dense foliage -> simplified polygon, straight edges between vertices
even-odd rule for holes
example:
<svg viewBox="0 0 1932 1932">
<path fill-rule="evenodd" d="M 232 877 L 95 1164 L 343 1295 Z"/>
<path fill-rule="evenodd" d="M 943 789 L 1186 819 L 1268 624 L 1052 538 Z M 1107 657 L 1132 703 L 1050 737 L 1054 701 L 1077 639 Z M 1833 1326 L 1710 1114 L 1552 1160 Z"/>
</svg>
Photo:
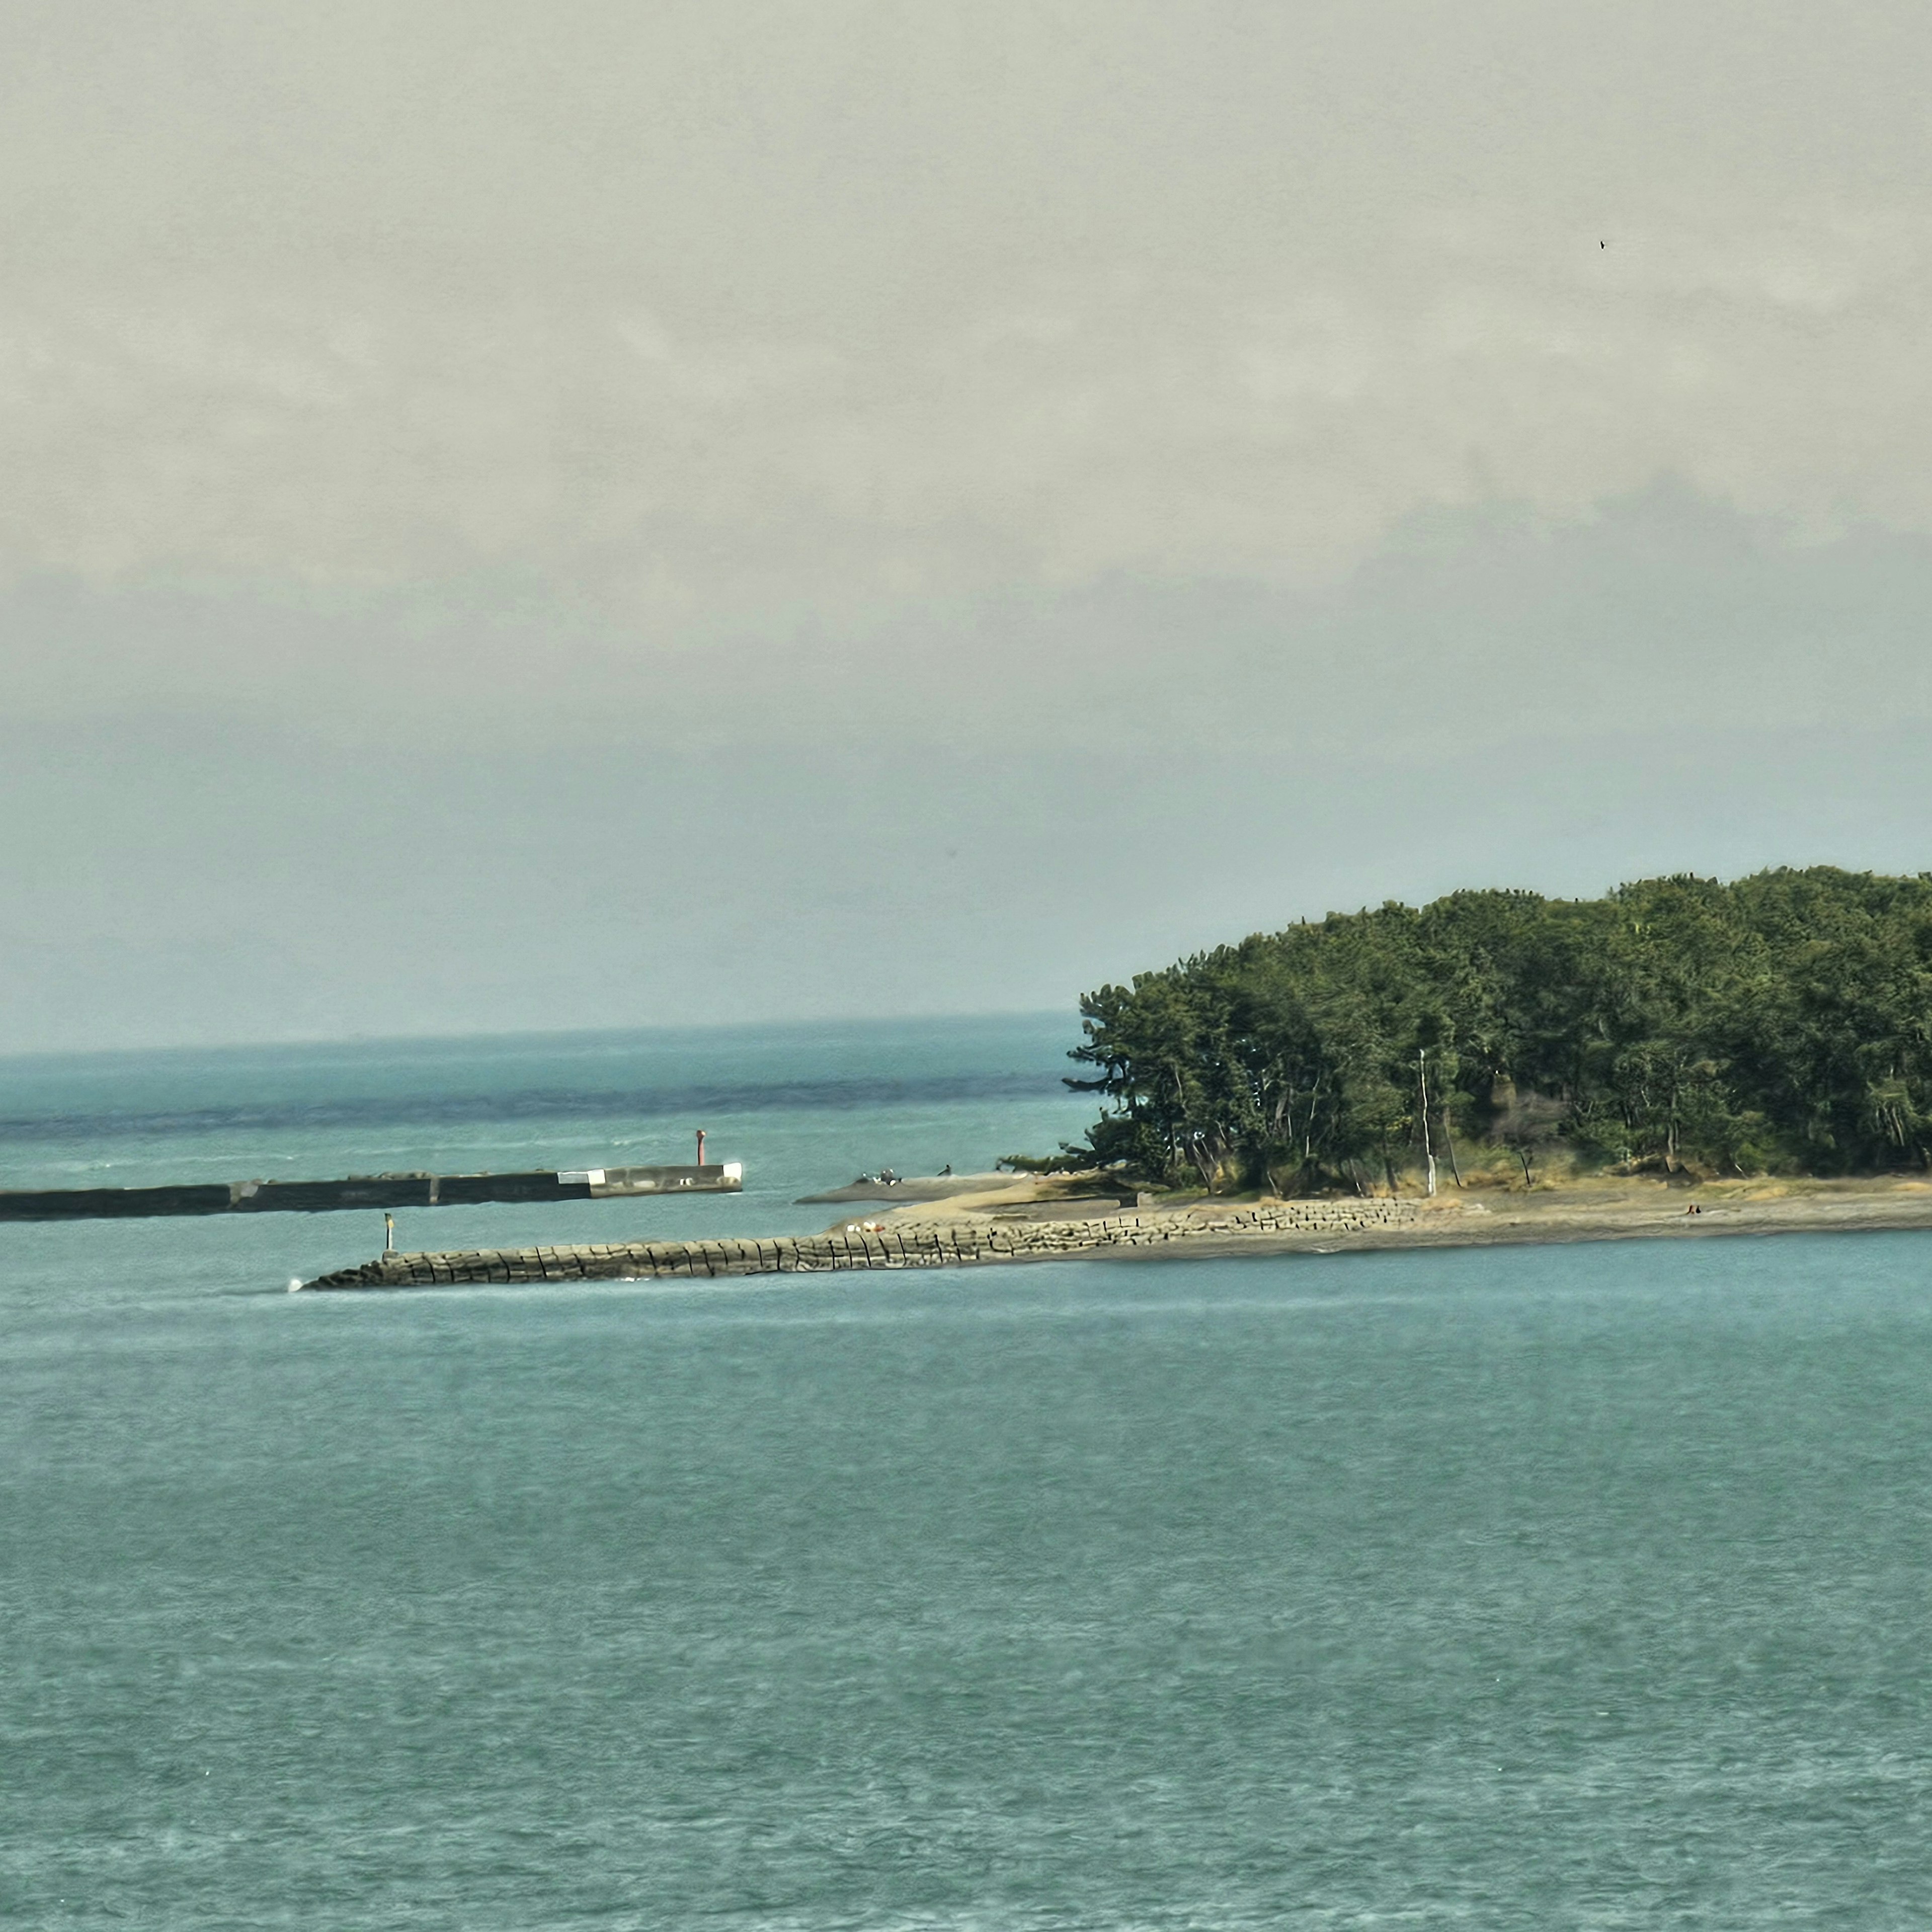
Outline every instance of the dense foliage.
<svg viewBox="0 0 1932 1932">
<path fill-rule="evenodd" d="M 1094 1072 L 1070 1084 L 1106 1096 L 1090 1157 L 1154 1179 L 1306 1189 L 1393 1178 L 1428 1146 L 1453 1156 L 1456 1141 L 1515 1148 L 1528 1174 L 1534 1149 L 1556 1142 L 1588 1160 L 1727 1174 L 1786 1169 L 1830 1174 L 1932 1162 L 1932 875 L 1891 878 L 1823 868 L 1772 871 L 1729 884 L 1685 876 L 1627 884 L 1600 901 L 1556 901 L 1518 891 L 1460 892 L 1418 910 L 1396 904 L 1253 937 L 1084 998 L 1085 1042 L 1072 1053 Z"/>
</svg>

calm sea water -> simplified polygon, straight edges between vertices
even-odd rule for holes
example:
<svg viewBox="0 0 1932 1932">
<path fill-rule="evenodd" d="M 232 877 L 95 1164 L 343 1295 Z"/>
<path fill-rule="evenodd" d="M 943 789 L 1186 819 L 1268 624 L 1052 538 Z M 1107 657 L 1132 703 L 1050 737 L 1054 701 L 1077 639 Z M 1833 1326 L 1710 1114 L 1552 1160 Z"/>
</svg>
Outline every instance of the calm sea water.
<svg viewBox="0 0 1932 1932">
<path fill-rule="evenodd" d="M 292 1298 L 286 1280 L 374 1250 L 373 1216 L 0 1229 L 0 1916 L 27 1926 L 468 1928 L 1922 1927 L 1932 1915 L 1932 1238 L 1910 1235 L 1226 1262 L 1124 1263 L 724 1284 Z M 409 1240 L 508 1240 L 659 1227 L 823 1226 L 790 1196 L 885 1161 L 905 1170 L 1050 1146 L 1084 1115 L 1055 1088 L 1062 1026 L 1010 1023 L 17 1063 L 0 1071 L 0 1173 L 11 1184 L 674 1157 L 696 1124 L 752 1174 L 745 1199 L 423 1215 Z"/>
</svg>

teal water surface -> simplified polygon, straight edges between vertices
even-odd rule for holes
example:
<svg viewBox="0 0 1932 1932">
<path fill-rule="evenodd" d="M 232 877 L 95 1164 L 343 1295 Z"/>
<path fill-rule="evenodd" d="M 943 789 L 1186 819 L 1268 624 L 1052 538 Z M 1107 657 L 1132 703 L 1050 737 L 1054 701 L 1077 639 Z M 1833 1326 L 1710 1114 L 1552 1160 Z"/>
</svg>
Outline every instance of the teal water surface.
<svg viewBox="0 0 1932 1932">
<path fill-rule="evenodd" d="M 1931 1916 L 1932 1238 L 1906 1234 L 1203 1262 L 1083 1263 L 944 1274 L 328 1298 L 280 1291 L 344 1217 L 0 1229 L 0 1916 L 46 1926 L 870 1928 L 1920 1926 Z M 876 1040 L 866 1094 L 836 1089 L 849 1039 L 781 1039 L 780 1097 L 754 1105 L 760 1052 L 741 1038 L 737 1126 L 764 1163 L 913 1164 L 898 1142 L 1001 1152 L 1000 1115 L 1043 1144 L 1072 1125 L 1042 1034 L 966 1028 L 892 1086 L 893 1048 Z M 190 1064 L 52 1107 L 15 1083 L 19 1168 L 239 1150 L 272 1140 L 293 1158 L 368 1131 L 392 1084 L 338 1066 L 305 1123 L 274 1116 L 276 1076 L 228 1066 L 221 1097 Z M 562 1132 L 515 1094 L 582 1093 L 532 1044 L 502 1106 L 386 1128 L 411 1160 Z"/>
</svg>

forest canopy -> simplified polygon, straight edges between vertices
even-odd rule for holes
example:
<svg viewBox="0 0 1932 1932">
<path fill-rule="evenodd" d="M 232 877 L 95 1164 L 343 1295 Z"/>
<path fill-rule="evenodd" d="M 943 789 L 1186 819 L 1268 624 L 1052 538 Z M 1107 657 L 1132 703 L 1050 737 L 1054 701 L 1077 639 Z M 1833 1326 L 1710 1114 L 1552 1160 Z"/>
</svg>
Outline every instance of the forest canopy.
<svg viewBox="0 0 1932 1932">
<path fill-rule="evenodd" d="M 1067 1084 L 1102 1095 L 1102 1116 L 1067 1159 L 1166 1183 L 1303 1192 L 1394 1179 L 1427 1151 L 1514 1147 L 1528 1177 L 1532 1148 L 1559 1147 L 1576 1161 L 1634 1170 L 1856 1174 L 1932 1163 L 1932 874 L 1900 878 L 1817 868 L 1770 871 L 1730 884 L 1684 875 L 1627 884 L 1600 900 L 1552 900 L 1524 890 L 1460 891 L 1418 909 L 1395 903 L 1252 937 L 1084 997 L 1084 1042 L 1070 1056 L 1092 1070 Z"/>
</svg>

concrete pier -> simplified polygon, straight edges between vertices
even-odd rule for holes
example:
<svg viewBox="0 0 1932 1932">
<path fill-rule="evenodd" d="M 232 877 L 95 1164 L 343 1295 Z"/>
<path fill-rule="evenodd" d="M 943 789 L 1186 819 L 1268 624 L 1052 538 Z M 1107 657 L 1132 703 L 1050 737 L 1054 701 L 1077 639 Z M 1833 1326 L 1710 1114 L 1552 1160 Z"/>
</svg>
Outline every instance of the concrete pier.
<svg viewBox="0 0 1932 1932">
<path fill-rule="evenodd" d="M 1103 1251 L 1168 1249 L 1208 1238 L 1280 1234 L 1352 1235 L 1394 1230 L 1414 1224 L 1422 1210 L 1416 1202 L 1400 1199 L 1292 1202 L 1213 1212 L 1141 1212 L 1076 1220 L 1022 1221 L 977 1217 L 891 1225 L 856 1222 L 818 1236 L 678 1242 L 645 1242 L 448 1252 L 392 1253 L 304 1284 L 308 1289 L 339 1290 L 674 1278 L 714 1278 L 772 1274 L 946 1267 L 1059 1257 Z"/>
<path fill-rule="evenodd" d="M 733 1162 L 522 1173 L 434 1174 L 422 1172 L 356 1176 L 329 1180 L 266 1180 L 124 1189 L 0 1191 L 0 1222 L 136 1218 L 237 1213 L 289 1212 L 314 1213 L 371 1208 L 423 1208 L 495 1202 L 555 1202 L 674 1193 L 740 1192 L 742 1166 Z"/>
</svg>

